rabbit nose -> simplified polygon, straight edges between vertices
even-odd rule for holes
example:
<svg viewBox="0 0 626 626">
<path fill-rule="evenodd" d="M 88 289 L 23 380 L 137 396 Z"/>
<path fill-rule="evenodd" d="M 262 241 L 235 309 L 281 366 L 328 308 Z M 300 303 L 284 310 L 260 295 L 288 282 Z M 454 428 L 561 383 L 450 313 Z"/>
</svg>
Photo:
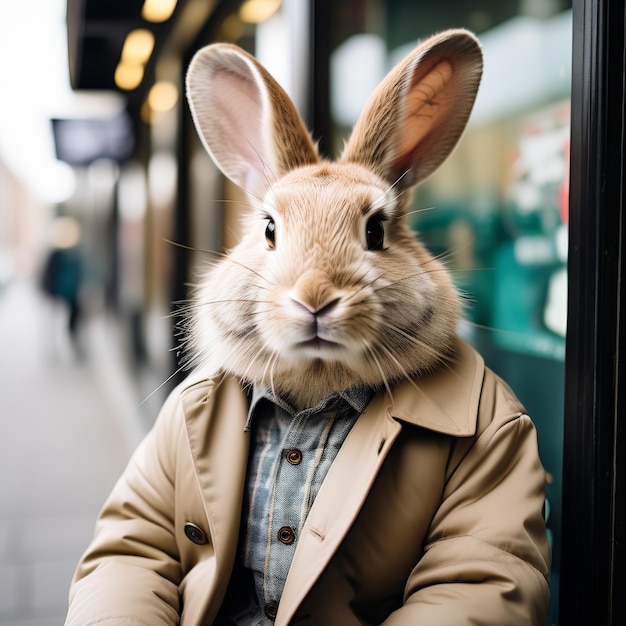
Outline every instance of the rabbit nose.
<svg viewBox="0 0 626 626">
<path fill-rule="evenodd" d="M 309 303 L 303 302 L 296 298 L 295 299 L 292 295 L 291 300 L 303 308 L 317 318 L 323 316 L 328 313 L 337 305 L 341 298 L 338 297 L 324 304 L 318 308 L 314 308 Z"/>
<path fill-rule="evenodd" d="M 300 277 L 289 294 L 290 299 L 317 317 L 327 314 L 337 305 L 340 300 L 340 296 L 337 291 L 328 274 L 320 270 L 308 270 Z"/>
</svg>

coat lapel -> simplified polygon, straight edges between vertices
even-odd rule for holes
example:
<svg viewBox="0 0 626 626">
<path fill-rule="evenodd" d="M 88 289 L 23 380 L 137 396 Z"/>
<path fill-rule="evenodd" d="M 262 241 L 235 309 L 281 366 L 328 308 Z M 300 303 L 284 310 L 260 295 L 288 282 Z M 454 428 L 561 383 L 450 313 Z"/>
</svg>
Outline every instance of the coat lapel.
<svg viewBox="0 0 626 626">
<path fill-rule="evenodd" d="M 359 512 L 383 461 L 401 429 L 400 424 L 392 418 L 388 411 L 389 399 L 380 393 L 371 402 L 352 429 L 329 470 L 302 529 L 280 603 L 276 624 L 287 624 L 310 589 L 321 573 L 336 550 Z"/>
</svg>

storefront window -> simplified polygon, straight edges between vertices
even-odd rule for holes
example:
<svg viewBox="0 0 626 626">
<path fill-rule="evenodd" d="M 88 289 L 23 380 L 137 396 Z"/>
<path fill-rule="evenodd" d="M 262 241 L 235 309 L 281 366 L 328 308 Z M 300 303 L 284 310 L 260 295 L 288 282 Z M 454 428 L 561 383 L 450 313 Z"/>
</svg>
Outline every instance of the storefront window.
<svg viewBox="0 0 626 626">
<path fill-rule="evenodd" d="M 348 0 L 337 3 L 330 66 L 330 103 L 335 130 L 334 145 L 339 148 L 369 93 L 391 66 L 422 38 L 450 27 L 466 27 L 476 32 L 484 48 L 485 68 L 481 89 L 466 133 L 452 157 L 416 191 L 411 223 L 431 252 L 443 258 L 465 296 L 467 321 L 460 331 L 482 353 L 488 365 L 510 384 L 537 425 L 541 456 L 546 470 L 548 523 L 553 549 L 552 601 L 548 624 L 557 624 L 558 588 L 560 553 L 564 361 L 567 308 L 567 245 L 572 16 L 570 2 L 539 0 L 479 2 L 386 0 L 363 2 Z"/>
</svg>

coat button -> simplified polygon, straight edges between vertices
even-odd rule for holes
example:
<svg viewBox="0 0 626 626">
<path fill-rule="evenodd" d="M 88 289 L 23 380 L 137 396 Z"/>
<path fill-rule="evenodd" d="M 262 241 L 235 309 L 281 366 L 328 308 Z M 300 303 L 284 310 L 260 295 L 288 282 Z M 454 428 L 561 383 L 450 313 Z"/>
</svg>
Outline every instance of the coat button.
<svg viewBox="0 0 626 626">
<path fill-rule="evenodd" d="M 265 604 L 264 611 L 267 617 L 273 622 L 276 618 L 278 610 L 278 603 L 272 601 Z"/>
<path fill-rule="evenodd" d="M 204 545 L 208 543 L 208 539 L 207 535 L 201 528 L 196 525 L 192 523 L 185 523 L 184 530 L 185 534 L 190 541 L 197 545 Z"/>
<path fill-rule="evenodd" d="M 301 463 L 302 459 L 302 452 L 297 449 L 292 449 L 286 452 L 286 459 L 289 463 L 293 465 L 297 465 Z"/>
<path fill-rule="evenodd" d="M 279 529 L 277 535 L 280 542 L 286 545 L 292 544 L 295 540 L 295 533 L 293 529 L 288 526 L 284 526 Z"/>
</svg>

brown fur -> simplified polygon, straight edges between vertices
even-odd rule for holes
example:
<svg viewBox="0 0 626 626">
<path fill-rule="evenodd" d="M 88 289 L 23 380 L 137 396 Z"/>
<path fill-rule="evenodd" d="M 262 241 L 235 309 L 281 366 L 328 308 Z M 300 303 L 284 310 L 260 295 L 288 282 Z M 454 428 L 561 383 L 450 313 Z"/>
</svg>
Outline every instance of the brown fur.
<svg viewBox="0 0 626 626">
<path fill-rule="evenodd" d="M 255 208 L 247 219 L 242 241 L 209 271 L 197 290 L 191 326 L 195 365 L 237 374 L 243 381 L 271 385 L 298 407 L 312 406 L 329 393 L 361 384 L 384 387 L 439 366 L 447 356 L 461 313 L 461 302 L 446 270 L 420 244 L 404 219 L 410 188 L 437 168 L 455 146 L 470 114 L 482 67 L 480 48 L 473 36 L 464 31 L 447 31 L 417 48 L 391 72 L 371 97 L 338 163 L 322 162 L 293 104 L 274 80 L 251 56 L 233 46 L 218 44 L 202 49 L 195 57 L 188 74 L 188 93 L 194 120 L 205 145 L 224 174 L 251 194 Z M 367 249 L 366 221 L 377 214 L 384 218 L 384 249 Z M 275 245 L 267 245 L 266 228 L 270 218 L 275 224 Z"/>
</svg>

